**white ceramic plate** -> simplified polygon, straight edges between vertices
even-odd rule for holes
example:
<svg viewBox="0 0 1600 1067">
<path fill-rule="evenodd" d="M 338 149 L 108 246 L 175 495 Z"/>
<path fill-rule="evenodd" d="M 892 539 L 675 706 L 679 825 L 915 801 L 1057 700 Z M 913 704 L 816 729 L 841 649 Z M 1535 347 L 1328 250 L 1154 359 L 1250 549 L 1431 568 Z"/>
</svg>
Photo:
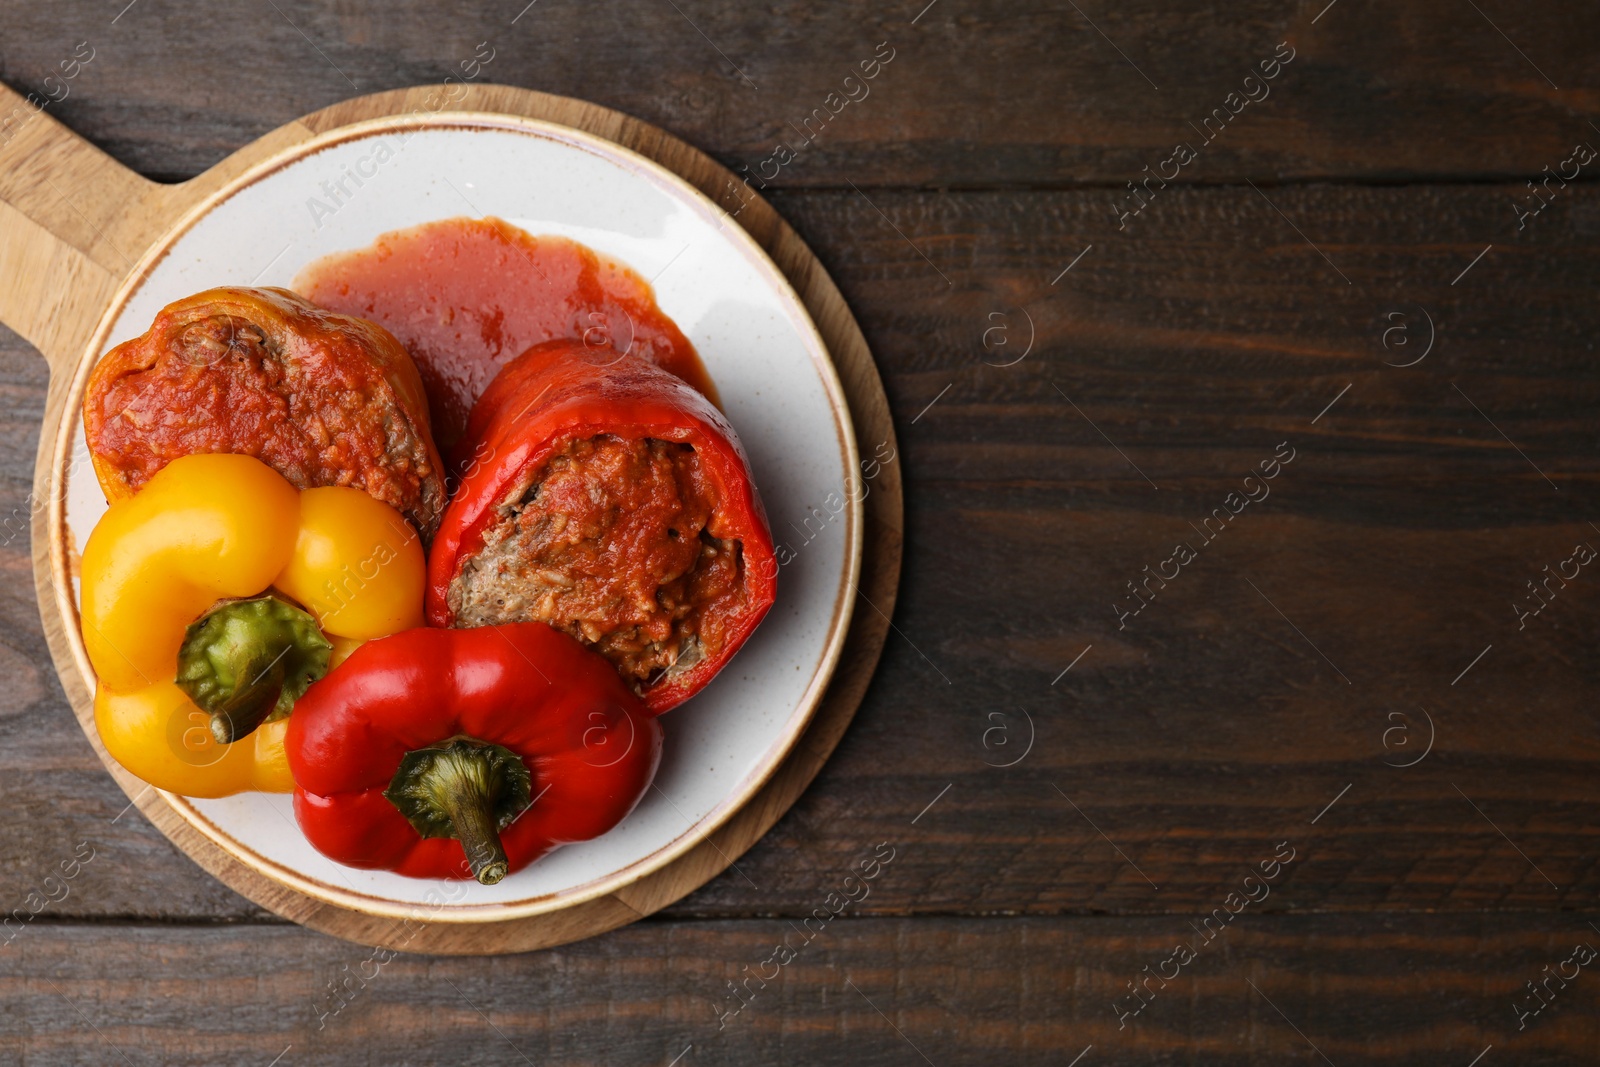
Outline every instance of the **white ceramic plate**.
<svg viewBox="0 0 1600 1067">
<path fill-rule="evenodd" d="M 328 253 L 364 247 L 384 232 L 448 217 L 495 215 L 533 234 L 573 237 L 653 280 L 659 304 L 696 346 L 749 455 L 777 540 L 796 550 L 779 575 L 777 603 L 752 639 L 707 690 L 663 718 L 667 742 L 655 786 L 622 824 L 596 841 L 566 847 L 491 887 L 421 880 L 345 867 L 318 855 L 297 830 L 290 797 L 253 793 L 217 800 L 168 799 L 197 828 L 249 865 L 309 895 L 375 914 L 407 915 L 426 904 L 432 921 L 487 921 L 551 911 L 611 892 L 671 861 L 704 838 L 760 788 L 797 739 L 824 691 L 847 630 L 860 556 L 861 508 L 844 486 L 858 459 L 848 409 L 828 354 L 798 297 L 762 250 L 716 204 L 660 166 L 602 139 L 554 124 L 497 116 L 444 113 L 419 120 L 380 120 L 342 129 L 248 172 L 197 212 L 146 264 L 102 325 L 102 352 L 145 331 L 161 306 L 218 284 L 285 286 L 310 262 Z M 64 510 L 70 545 L 81 546 L 106 506 L 88 460 L 79 411 L 84 372 L 78 379 L 65 432 L 73 442 Z M 824 525 L 809 514 L 829 515 L 843 500 L 846 510 Z M 343 178 L 348 196 L 328 196 Z"/>
</svg>

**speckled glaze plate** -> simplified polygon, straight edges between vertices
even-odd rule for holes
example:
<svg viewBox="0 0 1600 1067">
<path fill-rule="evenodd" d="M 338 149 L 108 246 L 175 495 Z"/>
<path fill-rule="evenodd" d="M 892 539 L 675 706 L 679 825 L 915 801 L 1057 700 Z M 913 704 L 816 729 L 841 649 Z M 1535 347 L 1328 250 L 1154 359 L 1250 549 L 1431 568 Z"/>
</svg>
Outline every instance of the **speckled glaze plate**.
<svg viewBox="0 0 1600 1067">
<path fill-rule="evenodd" d="M 162 305 L 217 284 L 291 286 L 298 271 L 324 254 L 367 246 L 382 232 L 454 216 L 497 216 L 531 233 L 571 237 L 651 278 L 661 307 L 695 343 L 748 453 L 784 559 L 776 604 L 751 641 L 704 692 L 663 718 L 667 742 L 655 785 L 621 825 L 598 840 L 563 848 L 494 886 L 422 880 L 341 866 L 313 851 L 295 824 L 290 796 L 251 793 L 217 800 L 163 799 L 201 835 L 262 876 L 316 900 L 372 916 L 407 917 L 424 907 L 434 923 L 496 922 L 553 912 L 604 896 L 666 866 L 699 844 L 762 788 L 800 737 L 825 692 L 849 627 L 863 544 L 858 459 L 850 408 L 828 351 L 802 300 L 756 241 L 719 206 L 675 173 L 606 139 L 561 125 L 503 114 L 441 113 L 393 116 L 342 126 L 292 145 L 250 167 L 197 205 L 141 258 L 115 295 L 71 381 L 54 448 L 62 485 L 49 518 L 59 539 L 54 585 L 64 617 L 76 619 L 75 554 L 106 507 L 89 461 L 78 410 L 92 362 L 116 344 L 143 332 Z M 91 692 L 95 682 L 75 626 L 67 634 L 77 668 Z"/>
</svg>

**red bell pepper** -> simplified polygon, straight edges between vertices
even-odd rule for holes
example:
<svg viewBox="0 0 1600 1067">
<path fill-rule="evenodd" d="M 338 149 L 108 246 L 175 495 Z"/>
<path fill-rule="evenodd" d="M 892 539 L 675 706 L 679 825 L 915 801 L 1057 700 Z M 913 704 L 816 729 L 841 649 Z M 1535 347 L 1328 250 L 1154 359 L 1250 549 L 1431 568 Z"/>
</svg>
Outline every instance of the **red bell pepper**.
<svg viewBox="0 0 1600 1067">
<path fill-rule="evenodd" d="M 467 878 L 491 885 L 561 844 L 589 840 L 610 830 L 632 810 L 653 778 L 661 753 L 662 729 L 606 661 L 563 634 L 538 623 L 459 630 L 416 629 L 365 643 L 298 701 L 286 738 L 288 761 L 296 782 L 295 811 L 303 832 L 320 853 L 350 866 L 393 870 L 416 878 Z"/>
<path fill-rule="evenodd" d="M 590 644 L 614 663 L 656 715 L 682 703 L 709 683 L 751 634 L 774 602 L 778 567 L 768 523 L 744 452 L 729 421 L 704 395 L 640 357 L 564 340 L 534 347 L 505 366 L 476 403 L 469 419 L 462 481 L 444 515 L 430 555 L 427 612 L 432 626 L 468 626 L 527 620 L 544 621 Z"/>
</svg>

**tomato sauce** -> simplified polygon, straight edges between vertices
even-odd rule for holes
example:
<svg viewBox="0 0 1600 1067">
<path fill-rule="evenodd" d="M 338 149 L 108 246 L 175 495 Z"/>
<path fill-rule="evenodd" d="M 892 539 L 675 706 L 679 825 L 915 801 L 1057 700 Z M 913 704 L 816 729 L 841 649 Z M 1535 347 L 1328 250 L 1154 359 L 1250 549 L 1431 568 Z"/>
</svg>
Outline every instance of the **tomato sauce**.
<svg viewBox="0 0 1600 1067">
<path fill-rule="evenodd" d="M 327 256 L 309 265 L 297 278 L 295 288 L 321 307 L 377 321 L 395 335 L 415 359 L 428 394 L 435 440 L 448 459 L 458 450 L 472 404 L 504 364 L 536 344 L 557 339 L 581 340 L 587 345 L 637 353 L 686 381 L 716 403 L 717 395 L 692 344 L 656 304 L 651 284 L 634 271 L 576 241 L 554 236 L 536 237 L 493 217 L 480 219 L 452 218 L 384 234 L 369 248 Z"/>
</svg>

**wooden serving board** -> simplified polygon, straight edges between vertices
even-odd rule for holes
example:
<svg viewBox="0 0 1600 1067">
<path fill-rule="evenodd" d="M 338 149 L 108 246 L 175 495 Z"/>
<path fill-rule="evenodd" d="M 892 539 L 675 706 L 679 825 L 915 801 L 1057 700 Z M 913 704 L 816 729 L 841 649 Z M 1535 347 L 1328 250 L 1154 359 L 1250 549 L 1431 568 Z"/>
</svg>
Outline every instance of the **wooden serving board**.
<svg viewBox="0 0 1600 1067">
<path fill-rule="evenodd" d="M 91 338 L 138 262 L 183 219 L 239 175 L 311 139 L 356 122 L 428 111 L 440 88 L 430 86 L 361 97 L 312 113 L 261 138 L 189 182 L 162 186 L 133 173 L 43 113 L 9 129 L 10 139 L 0 146 L 0 319 L 39 349 L 52 371 L 34 477 L 32 532 L 36 590 L 54 662 L 85 734 L 108 771 L 151 822 L 202 868 L 260 906 L 308 927 L 367 945 L 434 953 L 495 954 L 549 947 L 614 929 L 674 902 L 720 873 L 767 831 L 801 794 L 833 750 L 863 696 L 886 637 L 896 595 L 901 555 L 902 499 L 898 465 L 885 466 L 863 503 L 865 527 L 859 589 L 872 607 L 855 611 L 841 659 L 824 700 L 789 757 L 750 802 L 698 845 L 675 861 L 616 892 L 552 913 L 498 922 L 418 924 L 365 914 L 306 896 L 255 871 L 203 836 L 174 810 L 165 797 L 126 772 L 104 751 L 94 726 L 91 693 L 73 658 L 68 636 L 79 624 L 58 607 L 50 561 L 61 549 L 60 500 L 68 458 L 58 446 L 71 382 L 86 361 L 95 358 Z M 838 290 L 809 249 L 765 201 L 711 158 L 654 126 L 578 100 L 500 86 L 453 87 L 451 110 L 529 117 L 569 126 L 610 140 L 669 168 L 737 215 L 736 220 L 764 248 L 798 292 L 833 356 L 860 440 L 894 442 L 894 432 L 881 380 L 861 332 Z M 31 104 L 0 85 L 0 116 Z"/>
</svg>

